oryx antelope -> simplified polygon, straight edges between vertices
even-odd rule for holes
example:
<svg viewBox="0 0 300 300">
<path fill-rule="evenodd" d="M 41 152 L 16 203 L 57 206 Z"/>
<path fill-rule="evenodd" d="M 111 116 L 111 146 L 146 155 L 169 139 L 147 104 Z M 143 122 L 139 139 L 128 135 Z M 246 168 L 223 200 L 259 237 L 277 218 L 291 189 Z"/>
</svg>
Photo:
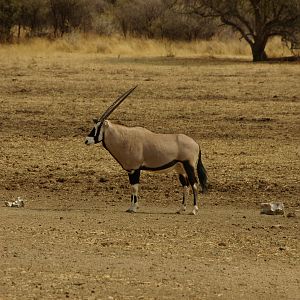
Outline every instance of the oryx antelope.
<svg viewBox="0 0 300 300">
<path fill-rule="evenodd" d="M 127 212 L 136 212 L 138 205 L 138 195 L 140 174 L 142 170 L 149 171 L 154 171 L 167 172 L 174 169 L 179 175 L 180 182 L 183 187 L 183 196 L 182 207 L 179 212 L 185 211 L 189 187 L 192 187 L 194 202 L 192 214 L 196 214 L 198 209 L 197 202 L 198 195 L 196 171 L 203 191 L 205 191 L 207 186 L 207 179 L 206 172 L 201 160 L 201 152 L 198 144 L 191 138 L 183 134 L 158 134 L 141 127 L 128 127 L 115 124 L 107 119 L 112 112 L 133 92 L 136 87 L 134 87 L 116 99 L 113 103 L 102 115 L 99 119 L 94 119 L 95 126 L 86 138 L 85 144 L 96 144 L 102 142 L 105 149 L 109 152 L 128 174 L 131 187 L 131 204 Z"/>
</svg>

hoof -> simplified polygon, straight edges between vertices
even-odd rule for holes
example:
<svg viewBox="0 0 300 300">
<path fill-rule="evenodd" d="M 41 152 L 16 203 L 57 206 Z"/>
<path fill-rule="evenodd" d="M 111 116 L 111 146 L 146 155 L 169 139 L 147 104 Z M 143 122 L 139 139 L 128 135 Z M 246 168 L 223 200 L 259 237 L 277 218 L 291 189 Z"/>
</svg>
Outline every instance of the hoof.
<svg viewBox="0 0 300 300">
<path fill-rule="evenodd" d="M 196 206 L 194 206 L 194 208 L 190 214 L 191 215 L 196 215 L 198 211 L 198 207 Z"/>
<path fill-rule="evenodd" d="M 130 208 L 126 210 L 126 212 L 131 213 L 136 213 L 136 210 L 134 210 Z"/>
<path fill-rule="evenodd" d="M 181 214 L 185 212 L 186 211 L 186 207 L 183 207 L 181 208 L 176 212 L 177 214 Z"/>
</svg>

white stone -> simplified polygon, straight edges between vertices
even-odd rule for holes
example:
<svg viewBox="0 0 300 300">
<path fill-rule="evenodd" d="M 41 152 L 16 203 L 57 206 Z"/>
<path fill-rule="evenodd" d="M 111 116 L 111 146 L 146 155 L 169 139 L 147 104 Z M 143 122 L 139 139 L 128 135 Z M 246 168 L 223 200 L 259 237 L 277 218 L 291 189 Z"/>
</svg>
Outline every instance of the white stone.
<svg viewBox="0 0 300 300">
<path fill-rule="evenodd" d="M 21 199 L 21 197 L 17 197 L 17 200 L 13 201 L 14 202 L 9 201 L 5 201 L 5 206 L 10 207 L 15 207 L 17 208 L 24 207 L 24 201 L 25 200 Z"/>
<path fill-rule="evenodd" d="M 276 215 L 283 215 L 284 213 L 284 207 L 283 203 L 261 203 L 261 214 Z"/>
</svg>

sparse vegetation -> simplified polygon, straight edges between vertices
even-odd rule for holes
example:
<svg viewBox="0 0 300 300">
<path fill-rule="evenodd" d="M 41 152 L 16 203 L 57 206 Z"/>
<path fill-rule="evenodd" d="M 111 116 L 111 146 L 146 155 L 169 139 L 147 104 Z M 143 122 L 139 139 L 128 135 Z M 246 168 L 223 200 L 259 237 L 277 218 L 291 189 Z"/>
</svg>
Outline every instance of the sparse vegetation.
<svg viewBox="0 0 300 300">
<path fill-rule="evenodd" d="M 182 42 L 211 41 L 214 48 L 216 38 L 220 40 L 238 38 L 233 32 L 238 32 L 250 48 L 254 62 L 267 59 L 266 47 L 270 48 L 269 43 L 273 37 L 280 37 L 293 50 L 299 45 L 300 23 L 300 9 L 299 2 L 295 0 L 245 0 L 241 1 L 233 0 L 228 1 L 218 0 L 151 0 L 147 1 L 139 0 L 41 0 L 27 0 L 23 1 L 13 0 L 0 0 L 0 43 L 7 43 L 16 41 L 21 42 L 29 38 L 44 37 L 51 39 L 60 39 L 67 35 L 82 34 L 92 36 L 122 36 L 129 39 L 133 38 Z M 97 47 L 99 54 L 103 48 L 106 53 L 110 51 L 100 46 Z M 220 29 L 220 25 L 226 25 L 229 29 L 225 30 Z"/>
</svg>

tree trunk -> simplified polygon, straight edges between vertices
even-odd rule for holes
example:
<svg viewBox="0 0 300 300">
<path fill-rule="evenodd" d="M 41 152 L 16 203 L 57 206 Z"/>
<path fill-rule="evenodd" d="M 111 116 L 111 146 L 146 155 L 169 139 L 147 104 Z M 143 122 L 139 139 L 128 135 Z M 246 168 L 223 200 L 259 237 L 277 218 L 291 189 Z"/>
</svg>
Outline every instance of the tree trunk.
<svg viewBox="0 0 300 300">
<path fill-rule="evenodd" d="M 17 37 L 18 43 L 20 42 L 21 30 L 21 25 L 19 22 L 18 27 L 18 33 Z"/>
<path fill-rule="evenodd" d="M 266 43 L 256 42 L 254 42 L 251 46 L 252 54 L 253 58 L 253 62 L 261 61 L 265 61 L 267 60 L 267 56 L 265 50 Z"/>
</svg>

